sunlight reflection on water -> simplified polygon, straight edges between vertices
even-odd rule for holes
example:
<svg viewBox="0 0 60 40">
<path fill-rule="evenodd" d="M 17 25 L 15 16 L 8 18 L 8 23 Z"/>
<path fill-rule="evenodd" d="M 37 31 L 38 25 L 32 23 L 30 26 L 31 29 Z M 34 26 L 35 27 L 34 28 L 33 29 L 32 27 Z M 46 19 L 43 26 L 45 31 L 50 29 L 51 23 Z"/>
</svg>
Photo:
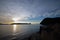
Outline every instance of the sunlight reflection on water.
<svg viewBox="0 0 60 40">
<path fill-rule="evenodd" d="M 18 25 L 13 25 L 13 32 L 16 32 L 16 26 Z"/>
<path fill-rule="evenodd" d="M 11 35 L 15 37 L 16 36 L 21 35 L 19 36 L 27 35 L 28 33 L 28 35 L 39 31 L 40 27 L 40 25 L 0 25 L 0 38 L 6 36 Z"/>
<path fill-rule="evenodd" d="M 17 25 L 13 25 L 13 35 L 17 35 L 14 33 L 16 33 Z"/>
</svg>

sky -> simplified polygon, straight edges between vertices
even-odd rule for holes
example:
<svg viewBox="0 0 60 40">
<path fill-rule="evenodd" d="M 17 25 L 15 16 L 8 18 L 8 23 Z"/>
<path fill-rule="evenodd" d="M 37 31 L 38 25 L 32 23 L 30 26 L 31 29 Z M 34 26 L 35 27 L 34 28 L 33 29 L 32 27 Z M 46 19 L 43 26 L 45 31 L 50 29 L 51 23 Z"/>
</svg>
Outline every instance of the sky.
<svg viewBox="0 0 60 40">
<path fill-rule="evenodd" d="M 22 21 L 23 23 L 26 22 L 39 23 L 45 18 L 48 17 L 60 17 L 60 0 L 0 0 L 0 23 L 6 23 L 17 22 L 21 23 Z"/>
</svg>

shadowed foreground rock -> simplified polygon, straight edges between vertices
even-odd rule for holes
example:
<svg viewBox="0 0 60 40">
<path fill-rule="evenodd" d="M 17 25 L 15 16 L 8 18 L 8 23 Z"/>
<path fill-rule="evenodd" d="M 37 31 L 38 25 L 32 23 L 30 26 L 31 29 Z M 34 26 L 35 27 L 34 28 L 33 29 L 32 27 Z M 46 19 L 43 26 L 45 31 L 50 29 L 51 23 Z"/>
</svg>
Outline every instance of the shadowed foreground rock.
<svg viewBox="0 0 60 40">
<path fill-rule="evenodd" d="M 44 25 L 40 27 L 40 32 L 39 32 L 35 34 L 34 34 L 27 39 L 30 40 L 60 40 L 60 18 L 45 18 L 40 24 Z"/>
</svg>

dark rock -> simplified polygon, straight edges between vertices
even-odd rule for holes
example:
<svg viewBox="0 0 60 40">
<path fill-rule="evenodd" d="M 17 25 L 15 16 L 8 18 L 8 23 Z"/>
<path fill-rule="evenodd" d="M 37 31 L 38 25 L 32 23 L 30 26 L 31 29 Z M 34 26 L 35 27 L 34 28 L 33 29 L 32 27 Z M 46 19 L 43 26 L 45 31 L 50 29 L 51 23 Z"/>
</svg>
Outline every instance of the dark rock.
<svg viewBox="0 0 60 40">
<path fill-rule="evenodd" d="M 51 24 L 60 23 L 60 17 L 56 17 L 58 18 L 46 18 L 39 24 L 47 25 Z"/>
<path fill-rule="evenodd" d="M 42 26 L 40 30 L 41 32 L 40 31 L 41 40 L 60 40 L 60 18 L 59 17 L 57 18 L 46 18 L 39 24 L 45 25 L 43 28 Z"/>
<path fill-rule="evenodd" d="M 46 18 L 39 24 L 45 25 L 40 27 L 40 31 L 38 33 L 34 34 L 30 37 L 28 38 L 31 40 L 60 40 L 60 17 L 56 18 Z"/>
</svg>

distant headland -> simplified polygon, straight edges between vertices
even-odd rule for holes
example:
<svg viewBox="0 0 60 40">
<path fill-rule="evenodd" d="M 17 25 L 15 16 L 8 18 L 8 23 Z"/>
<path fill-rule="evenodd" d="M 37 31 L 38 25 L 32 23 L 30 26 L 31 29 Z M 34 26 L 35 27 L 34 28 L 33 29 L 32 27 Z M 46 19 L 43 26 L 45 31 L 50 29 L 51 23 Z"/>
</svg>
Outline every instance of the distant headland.
<svg viewBox="0 0 60 40">
<path fill-rule="evenodd" d="M 6 24 L 0 23 L 0 25 L 28 25 L 32 23 L 16 23 Z"/>
<path fill-rule="evenodd" d="M 13 24 L 20 25 L 28 25 L 32 23 L 13 23 L 10 25 L 15 25 Z"/>
</svg>

